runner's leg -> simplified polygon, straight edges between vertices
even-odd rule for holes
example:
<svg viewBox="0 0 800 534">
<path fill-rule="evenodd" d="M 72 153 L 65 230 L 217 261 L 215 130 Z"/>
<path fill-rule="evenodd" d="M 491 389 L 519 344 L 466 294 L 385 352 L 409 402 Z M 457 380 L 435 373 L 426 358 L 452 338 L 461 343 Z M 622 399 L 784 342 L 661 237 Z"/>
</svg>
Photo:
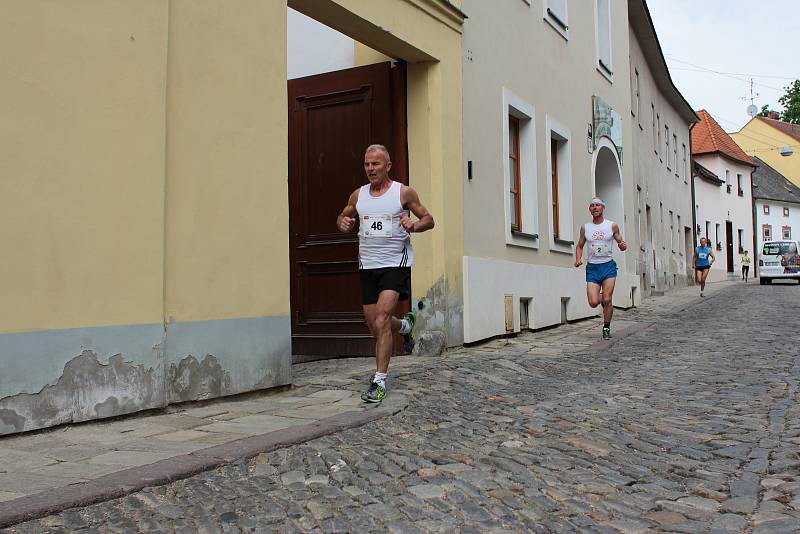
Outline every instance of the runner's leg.
<svg viewBox="0 0 800 534">
<path fill-rule="evenodd" d="M 389 364 L 393 350 L 393 332 L 399 331 L 402 321 L 392 316 L 397 305 L 399 297 L 399 292 L 392 290 L 384 290 L 379 293 L 378 301 L 375 306 L 374 334 L 376 338 L 376 362 L 377 372 L 382 373 L 387 373 Z"/>
<path fill-rule="evenodd" d="M 591 308 L 595 308 L 602 303 L 602 297 L 600 293 L 601 286 L 590 281 L 587 285 L 587 295 L 588 303 Z"/>
<path fill-rule="evenodd" d="M 615 278 L 606 278 L 602 284 L 602 299 L 603 309 L 604 323 L 610 324 L 613 314 L 613 294 L 615 286 Z"/>
</svg>

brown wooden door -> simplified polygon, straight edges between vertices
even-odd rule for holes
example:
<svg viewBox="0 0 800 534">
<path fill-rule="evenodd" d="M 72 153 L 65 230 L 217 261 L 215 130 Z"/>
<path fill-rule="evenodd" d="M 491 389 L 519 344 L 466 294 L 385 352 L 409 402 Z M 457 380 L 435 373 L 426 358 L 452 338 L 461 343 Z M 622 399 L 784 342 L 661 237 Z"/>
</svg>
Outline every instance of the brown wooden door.
<svg viewBox="0 0 800 534">
<path fill-rule="evenodd" d="M 343 234 L 338 231 L 334 222 L 353 190 L 366 183 L 363 167 L 364 149 L 374 142 L 386 145 L 392 155 L 393 166 L 391 177 L 407 184 L 407 167 L 405 125 L 405 70 L 402 64 L 394 68 L 388 62 L 296 79 L 288 81 L 289 139 L 289 207 L 292 326 L 292 347 L 295 362 L 335 357 L 374 355 L 374 342 L 363 319 L 358 272 L 358 241 L 356 233 Z"/>
</svg>

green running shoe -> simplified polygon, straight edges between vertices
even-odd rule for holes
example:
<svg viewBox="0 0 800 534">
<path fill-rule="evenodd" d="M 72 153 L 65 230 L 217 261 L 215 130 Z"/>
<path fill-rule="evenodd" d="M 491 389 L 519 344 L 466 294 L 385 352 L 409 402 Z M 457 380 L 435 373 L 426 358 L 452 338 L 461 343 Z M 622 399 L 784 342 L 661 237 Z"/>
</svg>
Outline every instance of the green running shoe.
<svg viewBox="0 0 800 534">
<path fill-rule="evenodd" d="M 361 396 L 362 401 L 370 403 L 380 403 L 385 396 L 386 392 L 385 386 L 380 385 L 372 380 L 369 387 Z"/>
<path fill-rule="evenodd" d="M 602 339 L 605 340 L 610 340 L 611 338 L 611 332 L 609 327 L 603 327 L 602 330 Z"/>
<path fill-rule="evenodd" d="M 416 337 L 414 331 L 417 315 L 415 311 L 410 311 L 404 315 L 403 319 L 407 320 L 411 326 L 410 331 L 406 334 L 401 334 L 403 341 L 403 350 L 408 353 L 412 352 L 416 342 Z"/>
</svg>

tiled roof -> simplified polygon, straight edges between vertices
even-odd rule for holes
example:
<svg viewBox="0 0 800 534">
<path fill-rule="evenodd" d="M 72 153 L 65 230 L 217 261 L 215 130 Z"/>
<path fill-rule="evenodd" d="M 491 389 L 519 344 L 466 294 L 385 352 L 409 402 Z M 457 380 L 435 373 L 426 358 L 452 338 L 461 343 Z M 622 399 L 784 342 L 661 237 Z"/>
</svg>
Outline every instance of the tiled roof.
<svg viewBox="0 0 800 534">
<path fill-rule="evenodd" d="M 753 165 L 753 161 L 739 146 L 722 128 L 706 110 L 699 110 L 696 114 L 700 117 L 700 121 L 691 129 L 692 151 L 693 156 L 705 154 L 711 154 L 718 153 L 730 159 L 749 165 Z"/>
<path fill-rule="evenodd" d="M 800 203 L 800 188 L 795 185 L 785 177 L 762 160 L 756 157 L 756 170 L 752 173 L 753 183 L 753 194 L 754 198 L 765 199 L 788 202 Z"/>
<path fill-rule="evenodd" d="M 758 116 L 754 118 L 762 121 L 789 136 L 799 141 L 800 141 L 800 125 L 786 122 L 762 116 Z"/>
</svg>

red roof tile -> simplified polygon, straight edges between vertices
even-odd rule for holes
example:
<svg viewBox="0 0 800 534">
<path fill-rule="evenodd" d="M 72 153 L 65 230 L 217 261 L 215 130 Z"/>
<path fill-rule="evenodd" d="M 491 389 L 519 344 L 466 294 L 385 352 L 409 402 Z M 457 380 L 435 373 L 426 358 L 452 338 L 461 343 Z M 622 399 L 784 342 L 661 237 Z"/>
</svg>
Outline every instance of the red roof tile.
<svg viewBox="0 0 800 534">
<path fill-rule="evenodd" d="M 692 155 L 710 154 L 718 153 L 730 159 L 744 163 L 748 165 L 753 165 L 753 161 L 720 126 L 706 110 L 701 110 L 696 113 L 700 117 L 700 121 L 691 129 L 692 147 Z"/>
<path fill-rule="evenodd" d="M 800 141 L 800 125 L 786 122 L 766 117 L 758 116 L 755 119 L 761 120 L 785 134 L 799 141 Z"/>
</svg>

